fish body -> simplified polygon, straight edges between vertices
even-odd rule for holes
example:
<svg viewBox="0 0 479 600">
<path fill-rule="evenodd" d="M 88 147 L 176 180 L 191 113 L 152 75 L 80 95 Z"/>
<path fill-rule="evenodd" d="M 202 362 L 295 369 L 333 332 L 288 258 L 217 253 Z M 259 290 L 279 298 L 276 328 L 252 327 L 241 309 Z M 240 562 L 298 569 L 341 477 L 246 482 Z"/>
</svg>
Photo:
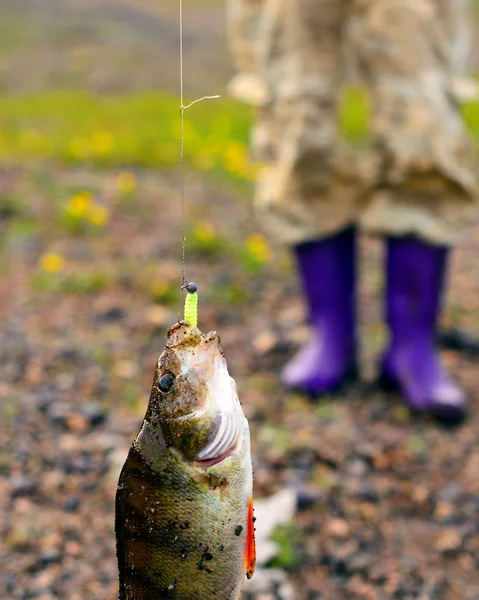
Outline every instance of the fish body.
<svg viewBox="0 0 479 600">
<path fill-rule="evenodd" d="M 217 333 L 204 334 L 183 321 L 170 328 L 166 347 L 157 364 L 148 408 L 140 430 L 131 448 L 121 473 L 116 496 L 116 534 L 120 584 L 120 600 L 153 600 L 165 598 L 176 600 L 234 600 L 238 598 L 246 576 L 252 576 L 255 558 L 252 494 L 252 471 L 248 423 L 241 408 L 235 382 L 229 375 Z"/>
</svg>

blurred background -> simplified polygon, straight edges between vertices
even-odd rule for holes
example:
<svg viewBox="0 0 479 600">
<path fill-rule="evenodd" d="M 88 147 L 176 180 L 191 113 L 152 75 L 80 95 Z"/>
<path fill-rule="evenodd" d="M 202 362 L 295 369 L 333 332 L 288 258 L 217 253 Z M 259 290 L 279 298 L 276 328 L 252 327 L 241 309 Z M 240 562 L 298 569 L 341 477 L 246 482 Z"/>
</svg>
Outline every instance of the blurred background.
<svg viewBox="0 0 479 600">
<path fill-rule="evenodd" d="M 117 596 L 117 571 L 113 535 L 114 499 L 118 473 L 144 414 L 156 360 L 164 345 L 166 330 L 181 314 L 181 213 L 179 199 L 179 115 L 178 2 L 170 0 L 0 0 L 0 597 L 11 599 L 114 600 Z M 446 364 L 472 397 L 470 420 L 458 430 L 448 432 L 429 422 L 413 420 L 403 404 L 374 390 L 374 361 L 387 336 L 381 321 L 381 247 L 374 240 L 362 240 L 361 322 L 366 380 L 340 399 L 327 398 L 315 404 L 280 389 L 278 369 L 309 333 L 288 254 L 262 237 L 250 203 L 256 167 L 249 162 L 247 144 L 252 111 L 228 99 L 224 89 L 233 71 L 225 44 L 224 5 L 217 0 L 185 1 L 185 88 L 188 98 L 220 92 L 222 99 L 196 106 L 186 113 L 187 276 L 199 285 L 201 329 L 218 329 L 252 429 L 257 498 L 301 489 L 295 511 L 271 533 L 276 550 L 266 559 L 256 585 L 245 592 L 245 598 L 478 600 L 479 596 L 479 342 L 479 232 L 455 255 L 441 338 Z M 361 89 L 344 89 L 340 131 L 354 144 L 368 136 L 369 104 Z M 463 112 L 473 135 L 479 140 L 479 102 L 466 102 Z M 267 583 L 270 568 L 275 584 Z"/>
</svg>

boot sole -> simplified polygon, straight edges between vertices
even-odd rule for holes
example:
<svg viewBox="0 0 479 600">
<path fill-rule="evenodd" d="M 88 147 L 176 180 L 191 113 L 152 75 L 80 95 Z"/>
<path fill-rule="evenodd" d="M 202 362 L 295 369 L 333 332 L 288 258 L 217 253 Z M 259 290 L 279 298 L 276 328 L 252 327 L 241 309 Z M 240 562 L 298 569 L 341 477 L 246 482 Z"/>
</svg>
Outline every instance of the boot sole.
<svg viewBox="0 0 479 600">
<path fill-rule="evenodd" d="M 454 427 L 461 424 L 466 419 L 467 415 L 466 409 L 459 409 L 455 407 L 443 404 L 435 405 L 428 409 L 422 411 L 414 408 L 405 399 L 405 395 L 402 390 L 401 385 L 393 378 L 385 373 L 381 373 L 376 380 L 376 385 L 379 390 L 388 394 L 401 394 L 402 400 L 413 416 L 427 416 L 431 417 L 436 421 L 446 426 Z"/>
<path fill-rule="evenodd" d="M 359 369 L 358 369 L 357 365 L 353 365 L 346 370 L 345 374 L 339 383 L 329 389 L 316 392 L 312 392 L 300 386 L 292 387 L 287 388 L 291 391 L 299 393 L 313 400 L 317 400 L 329 396 L 337 397 L 343 395 L 352 387 L 360 381 Z"/>
</svg>

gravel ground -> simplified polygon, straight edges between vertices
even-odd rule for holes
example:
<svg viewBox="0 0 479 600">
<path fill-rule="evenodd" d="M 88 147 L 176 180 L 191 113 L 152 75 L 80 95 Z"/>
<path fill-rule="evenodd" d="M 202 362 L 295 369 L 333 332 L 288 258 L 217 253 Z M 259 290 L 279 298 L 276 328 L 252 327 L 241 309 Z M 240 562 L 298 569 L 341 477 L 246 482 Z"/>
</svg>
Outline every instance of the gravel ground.
<svg viewBox="0 0 479 600">
<path fill-rule="evenodd" d="M 274 564 L 286 572 L 299 600 L 415 600 L 477 600 L 479 596 L 479 376 L 478 372 L 479 298 L 479 233 L 455 255 L 443 324 L 443 359 L 471 395 L 470 417 L 462 427 L 449 431 L 427 420 L 412 418 L 397 397 L 383 395 L 374 386 L 375 365 L 386 336 L 381 320 L 381 246 L 377 240 L 362 239 L 362 277 L 360 295 L 363 381 L 339 396 L 314 403 L 283 391 L 278 382 L 279 368 L 309 333 L 288 255 L 273 246 L 271 262 L 257 271 L 244 258 L 244 242 L 257 230 L 247 193 L 193 174 L 187 179 L 188 223 L 206 220 L 216 231 L 213 245 L 189 238 L 188 275 L 200 285 L 200 324 L 203 330 L 218 329 L 252 429 L 256 497 L 266 497 L 288 486 L 301 490 L 299 512 L 281 542 L 281 554 Z M 116 173 L 48 167 L 0 168 L 1 197 L 22 198 L 26 208 L 0 207 L 0 597 L 11 599 L 114 600 L 118 591 L 113 529 L 113 503 L 118 473 L 145 409 L 155 362 L 164 345 L 166 329 L 178 318 L 180 267 L 179 185 L 177 173 L 137 172 L 138 188 L 132 203 L 108 200 Z M 0 11 L 0 83 L 7 92 L 41 90 L 75 84 L 92 90 L 121 91 L 176 86 L 175 62 L 156 59 L 173 51 L 174 8 L 171 3 L 119 2 L 3 0 Z M 216 82 L 225 82 L 230 68 L 225 54 L 221 13 L 215 8 L 193 8 L 187 28 L 189 91 L 210 94 Z M 104 235 L 71 235 L 59 226 L 51 214 L 51 189 L 71 189 L 72 185 L 96 189 L 106 200 L 112 216 Z M 39 275 L 38 258 L 52 247 L 65 257 L 67 268 L 108 278 L 107 285 L 85 291 L 85 278 L 68 289 L 43 285 Z M 282 598 L 273 590 L 257 595 L 255 600 Z M 18 39 L 6 33 L 24 31 Z"/>
<path fill-rule="evenodd" d="M 360 298 L 365 381 L 340 396 L 315 403 L 283 391 L 278 384 L 278 368 L 307 334 L 301 303 L 286 255 L 274 248 L 274 259 L 259 275 L 249 276 L 234 253 L 221 250 L 213 257 L 199 247 L 189 253 L 188 268 L 203 290 L 200 316 L 202 329 L 218 329 L 252 429 L 257 497 L 267 496 L 288 485 L 303 489 L 303 499 L 288 542 L 290 556 L 284 561 L 298 598 L 476 600 L 479 596 L 479 527 L 477 353 L 473 338 L 458 339 L 467 351 L 444 351 L 444 359 L 471 394 L 471 416 L 465 426 L 447 431 L 433 423 L 412 418 L 396 397 L 385 397 L 374 388 L 374 360 L 385 338 L 380 321 L 380 246 L 376 240 L 362 240 L 363 278 Z M 157 281 L 175 281 L 179 276 L 179 216 L 170 198 L 178 191 L 176 175 L 138 174 L 141 208 L 121 207 L 113 211 L 108 234 L 87 240 L 66 235 L 61 241 L 64 256 L 85 266 L 93 262 L 119 273 L 115 283 L 96 293 L 83 295 L 39 290 L 31 283 L 43 241 L 41 237 L 11 238 L 2 253 L 13 267 L 0 283 L 0 396 L 1 400 L 0 511 L 0 595 L 7 598 L 113 599 L 117 596 L 113 528 L 113 501 L 118 472 L 144 412 L 155 362 L 164 342 L 166 329 L 176 318 L 177 303 L 165 306 L 154 302 L 124 265 L 130 263 L 150 277 L 149 264 L 157 265 Z M 192 177 L 186 191 L 195 200 L 190 213 L 211 216 L 212 226 L 238 248 L 255 229 L 249 204 L 218 184 L 205 185 Z M 473 334 L 478 311 L 477 280 L 477 249 L 473 243 L 456 255 L 445 321 Z M 93 185 L 109 175 L 59 170 L 53 174 L 57 182 L 80 178 Z M 24 180 L 23 171 L 1 173 L 14 186 Z M 227 292 L 238 287 L 247 294 L 233 302 Z M 42 200 L 31 209 L 42 215 Z M 458 340 L 450 335 L 445 341 L 455 347 Z"/>
</svg>

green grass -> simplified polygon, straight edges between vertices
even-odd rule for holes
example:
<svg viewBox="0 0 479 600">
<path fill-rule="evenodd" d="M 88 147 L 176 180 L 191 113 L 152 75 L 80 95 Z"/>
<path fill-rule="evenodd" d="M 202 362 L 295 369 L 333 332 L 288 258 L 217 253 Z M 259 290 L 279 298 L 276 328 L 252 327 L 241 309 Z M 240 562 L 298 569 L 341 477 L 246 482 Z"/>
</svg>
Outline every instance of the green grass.
<svg viewBox="0 0 479 600">
<path fill-rule="evenodd" d="M 54 274 L 39 272 L 32 277 L 32 283 L 37 291 L 52 291 L 66 294 L 81 295 L 85 295 L 96 294 L 109 286 L 112 282 L 112 278 L 107 272 L 89 272 L 72 274 L 61 276 Z"/>
<path fill-rule="evenodd" d="M 27 160 L 48 159 L 68 164 L 102 167 L 133 166 L 152 168 L 176 166 L 179 160 L 179 102 L 177 96 L 157 93 L 148 93 L 126 96 L 96 96 L 76 91 L 20 96 L 0 96 L 0 162 L 14 164 Z M 198 170 L 227 173 L 232 179 L 249 180 L 254 178 L 255 168 L 248 160 L 248 137 L 253 118 L 251 108 L 223 98 L 196 105 L 188 110 L 185 117 L 185 161 Z M 368 137 L 371 109 L 368 97 L 360 88 L 347 88 L 342 95 L 339 128 L 342 136 L 354 142 L 358 142 Z M 465 119 L 474 136 L 479 140 L 479 101 L 464 106 Z"/>
<path fill-rule="evenodd" d="M 174 96 L 163 94 L 148 94 L 114 97 L 98 97 L 79 92 L 52 92 L 39 95 L 0 97 L 0 161 L 12 163 L 34 158 L 49 158 L 69 164 L 82 164 L 107 167 L 124 165 L 146 167 L 176 166 L 179 160 L 179 100 Z M 236 166 L 241 176 L 248 177 L 250 166 L 241 164 L 247 150 L 246 146 L 251 119 L 250 109 L 224 99 L 197 105 L 187 111 L 185 119 L 185 159 L 198 169 L 234 171 Z"/>
<path fill-rule="evenodd" d="M 304 535 L 294 522 L 280 525 L 276 528 L 271 537 L 272 540 L 277 543 L 278 549 L 278 553 L 270 562 L 268 566 L 272 568 L 279 568 L 287 570 L 294 570 L 299 567 L 301 559 L 298 553 L 297 549 L 303 542 Z"/>
</svg>

